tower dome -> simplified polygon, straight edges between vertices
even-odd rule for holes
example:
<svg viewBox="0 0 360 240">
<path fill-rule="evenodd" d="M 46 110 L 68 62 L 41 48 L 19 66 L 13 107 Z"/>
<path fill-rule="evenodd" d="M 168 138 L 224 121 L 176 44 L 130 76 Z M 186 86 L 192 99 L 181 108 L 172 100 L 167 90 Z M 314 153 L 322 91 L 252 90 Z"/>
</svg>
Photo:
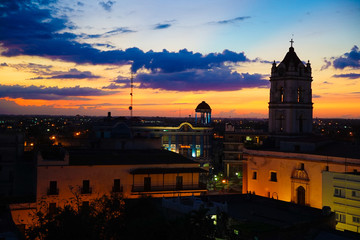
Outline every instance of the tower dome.
<svg viewBox="0 0 360 240">
<path fill-rule="evenodd" d="M 205 112 L 209 112 L 207 111 L 211 112 L 211 109 L 209 105 L 204 101 L 203 101 L 199 104 L 198 105 L 195 110 L 196 112 L 200 112 L 204 111 Z"/>
<path fill-rule="evenodd" d="M 211 110 L 212 110 L 208 104 L 204 101 L 203 101 L 196 107 L 195 112 L 195 121 L 196 125 L 198 123 L 206 125 L 207 125 L 211 123 Z M 197 113 L 200 113 L 200 121 L 198 122 Z"/>
</svg>

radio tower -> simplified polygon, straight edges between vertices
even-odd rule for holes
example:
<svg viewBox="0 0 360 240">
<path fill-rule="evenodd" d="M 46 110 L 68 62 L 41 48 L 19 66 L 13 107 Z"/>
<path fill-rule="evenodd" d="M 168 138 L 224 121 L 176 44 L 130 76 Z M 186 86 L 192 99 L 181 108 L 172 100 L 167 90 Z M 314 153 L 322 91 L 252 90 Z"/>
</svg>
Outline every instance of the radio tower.
<svg viewBox="0 0 360 240">
<path fill-rule="evenodd" d="M 130 118 L 132 121 L 133 113 L 133 74 L 131 71 L 131 77 L 130 79 L 131 83 L 130 87 L 131 85 L 131 90 L 130 94 L 131 98 L 131 103 L 129 107 L 130 113 Z"/>
</svg>

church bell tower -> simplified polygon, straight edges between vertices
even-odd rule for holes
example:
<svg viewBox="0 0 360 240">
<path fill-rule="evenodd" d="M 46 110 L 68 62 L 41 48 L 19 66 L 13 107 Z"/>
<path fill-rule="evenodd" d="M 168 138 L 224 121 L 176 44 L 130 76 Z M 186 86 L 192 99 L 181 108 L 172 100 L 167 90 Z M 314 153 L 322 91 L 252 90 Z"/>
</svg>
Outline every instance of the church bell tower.
<svg viewBox="0 0 360 240">
<path fill-rule="evenodd" d="M 269 121 L 269 132 L 273 134 L 284 135 L 300 135 L 312 133 L 312 115 L 313 109 L 311 84 L 312 80 L 310 61 L 305 66 L 295 53 L 293 45 L 294 41 L 291 39 L 291 45 L 288 52 L 282 61 L 277 67 L 274 60 L 271 71 L 270 84 Z"/>
</svg>

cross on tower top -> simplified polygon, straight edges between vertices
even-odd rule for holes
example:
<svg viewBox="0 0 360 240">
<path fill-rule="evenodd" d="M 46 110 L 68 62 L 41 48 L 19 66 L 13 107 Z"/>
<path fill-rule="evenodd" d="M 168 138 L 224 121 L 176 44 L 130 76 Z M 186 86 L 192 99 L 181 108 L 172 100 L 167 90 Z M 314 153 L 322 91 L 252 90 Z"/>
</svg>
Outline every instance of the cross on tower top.
<svg viewBox="0 0 360 240">
<path fill-rule="evenodd" d="M 293 42 L 294 44 L 293 37 L 290 41 L 291 45 L 292 48 L 293 46 Z"/>
</svg>

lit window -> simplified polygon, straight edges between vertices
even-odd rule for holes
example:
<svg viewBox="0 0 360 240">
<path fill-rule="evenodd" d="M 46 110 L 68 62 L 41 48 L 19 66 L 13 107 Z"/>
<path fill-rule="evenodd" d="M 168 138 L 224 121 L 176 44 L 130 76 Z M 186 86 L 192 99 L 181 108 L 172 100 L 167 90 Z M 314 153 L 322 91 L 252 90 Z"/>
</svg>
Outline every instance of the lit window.
<svg viewBox="0 0 360 240">
<path fill-rule="evenodd" d="M 280 89 L 280 101 L 283 102 L 284 102 L 284 89 L 282 86 Z"/>
<path fill-rule="evenodd" d="M 275 172 L 270 172 L 270 181 L 277 182 L 277 173 Z"/>
</svg>

